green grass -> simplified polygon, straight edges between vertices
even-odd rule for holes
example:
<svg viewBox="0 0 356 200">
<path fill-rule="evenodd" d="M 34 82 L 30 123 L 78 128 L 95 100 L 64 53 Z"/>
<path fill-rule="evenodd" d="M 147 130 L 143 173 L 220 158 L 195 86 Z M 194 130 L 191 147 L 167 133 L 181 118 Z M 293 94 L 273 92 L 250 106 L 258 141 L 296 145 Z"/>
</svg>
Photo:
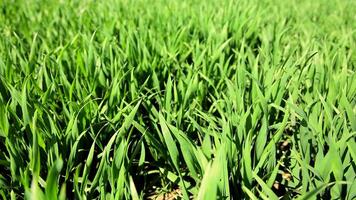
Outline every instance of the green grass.
<svg viewBox="0 0 356 200">
<path fill-rule="evenodd" d="M 293 0 L 287 1 L 271 0 L 206 0 L 139 0 L 73 1 L 47 0 L 1 0 L 0 5 L 0 199 L 144 199 L 172 195 L 184 199 L 356 199 L 356 0 Z"/>
</svg>

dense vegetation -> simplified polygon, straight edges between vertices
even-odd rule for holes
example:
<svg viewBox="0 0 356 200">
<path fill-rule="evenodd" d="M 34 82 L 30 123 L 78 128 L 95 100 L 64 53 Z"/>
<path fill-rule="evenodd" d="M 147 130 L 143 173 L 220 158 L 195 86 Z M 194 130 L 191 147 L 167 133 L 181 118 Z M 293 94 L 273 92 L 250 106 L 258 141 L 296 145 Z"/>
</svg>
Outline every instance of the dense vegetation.
<svg viewBox="0 0 356 200">
<path fill-rule="evenodd" d="M 352 0 L 271 0 L 182 0 L 108 0 L 102 1 L 80 0 L 1 0 L 0 8 L 0 199 L 168 199 L 172 198 L 217 199 L 276 199 L 281 198 L 322 199 L 356 199 L 356 13 L 356 1 Z"/>
</svg>

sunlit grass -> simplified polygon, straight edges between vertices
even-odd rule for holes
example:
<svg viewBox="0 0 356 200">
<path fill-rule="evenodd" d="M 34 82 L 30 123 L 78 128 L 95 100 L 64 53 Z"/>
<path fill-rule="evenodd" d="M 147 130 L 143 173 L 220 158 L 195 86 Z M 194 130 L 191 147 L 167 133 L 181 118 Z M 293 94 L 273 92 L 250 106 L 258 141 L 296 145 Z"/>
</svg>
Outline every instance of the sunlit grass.
<svg viewBox="0 0 356 200">
<path fill-rule="evenodd" d="M 159 199 L 171 197 L 190 199 L 352 199 L 356 198 L 356 73 L 356 1 L 348 0 L 283 1 L 215 0 L 200 1 L 194 0 L 137 0 L 78 1 L 4 0 L 0 2 L 0 199 Z"/>
</svg>

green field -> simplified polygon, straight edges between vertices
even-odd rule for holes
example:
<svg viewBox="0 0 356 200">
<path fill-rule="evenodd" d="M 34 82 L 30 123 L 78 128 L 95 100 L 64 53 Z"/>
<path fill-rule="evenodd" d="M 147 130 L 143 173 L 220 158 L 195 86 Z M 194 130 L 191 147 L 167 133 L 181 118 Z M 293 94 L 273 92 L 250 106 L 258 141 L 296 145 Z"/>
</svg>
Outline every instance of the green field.
<svg viewBox="0 0 356 200">
<path fill-rule="evenodd" d="M 160 199 L 356 199 L 356 0 L 112 0 L 0 0 L 0 199 L 109 199 Z"/>
</svg>

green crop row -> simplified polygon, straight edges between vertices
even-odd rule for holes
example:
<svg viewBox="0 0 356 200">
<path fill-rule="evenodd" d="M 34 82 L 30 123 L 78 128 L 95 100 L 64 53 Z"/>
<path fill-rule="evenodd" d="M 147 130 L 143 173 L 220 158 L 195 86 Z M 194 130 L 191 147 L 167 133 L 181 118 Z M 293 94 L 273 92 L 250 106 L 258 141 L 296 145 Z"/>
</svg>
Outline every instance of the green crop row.
<svg viewBox="0 0 356 200">
<path fill-rule="evenodd" d="M 269 0 L 134 0 L 82 0 L 1 0 L 0 5 L 0 199 L 253 199 L 356 199 L 356 0 L 293 0 L 287 1 Z"/>
</svg>

